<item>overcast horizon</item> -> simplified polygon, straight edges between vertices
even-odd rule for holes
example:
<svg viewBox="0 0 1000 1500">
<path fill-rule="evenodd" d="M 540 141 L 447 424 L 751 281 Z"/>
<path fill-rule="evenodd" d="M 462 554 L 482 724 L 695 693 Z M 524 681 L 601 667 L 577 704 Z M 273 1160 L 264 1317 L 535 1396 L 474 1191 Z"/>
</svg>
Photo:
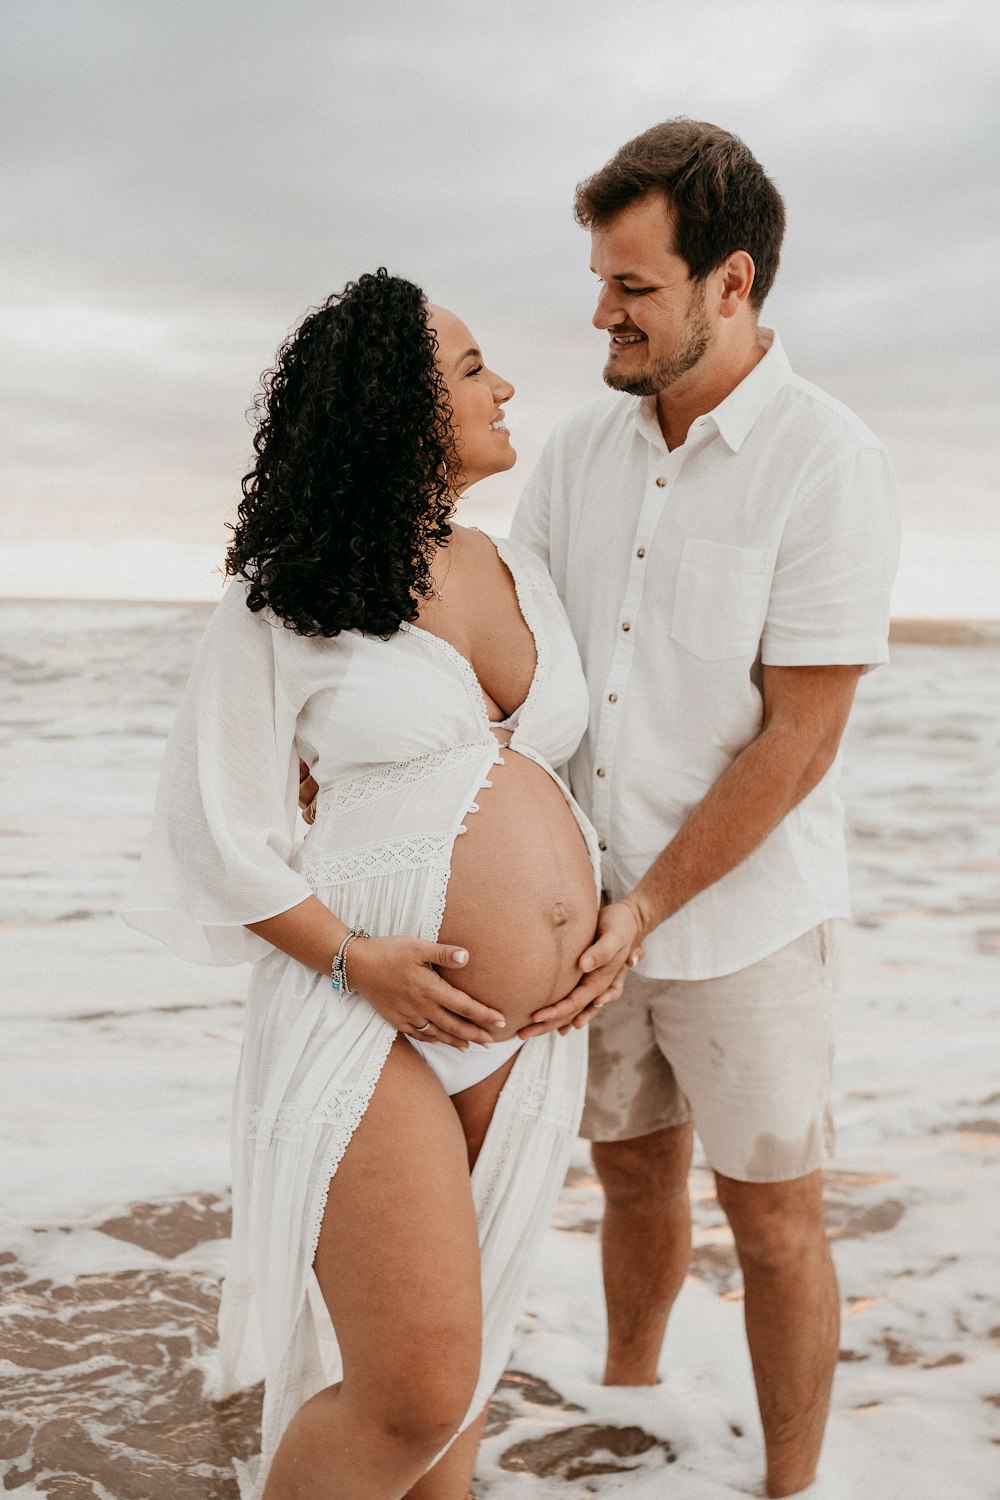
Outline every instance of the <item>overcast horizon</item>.
<svg viewBox="0 0 1000 1500">
<path fill-rule="evenodd" d="M 780 274 L 761 321 L 778 328 L 797 370 L 855 408 L 888 445 L 904 488 L 906 543 L 896 613 L 1000 615 L 996 312 L 999 8 L 989 3 L 782 0 L 689 7 L 641 0 L 618 12 L 592 3 L 508 4 L 494 14 L 460 4 L 220 4 L 8 3 L 0 111 L 8 147 L 0 175 L 5 230 L 0 310 L 5 449 L 0 594 L 209 597 L 250 448 L 249 409 L 259 375 L 303 313 L 355 275 L 384 263 L 460 313 L 519 392 L 508 414 L 521 462 L 468 499 L 490 525 L 502 526 L 550 427 L 600 388 L 603 340 L 589 325 L 594 295 L 586 236 L 572 221 L 572 187 L 644 126 L 679 113 L 716 121 L 744 137 L 784 193 L 790 222 Z"/>
</svg>

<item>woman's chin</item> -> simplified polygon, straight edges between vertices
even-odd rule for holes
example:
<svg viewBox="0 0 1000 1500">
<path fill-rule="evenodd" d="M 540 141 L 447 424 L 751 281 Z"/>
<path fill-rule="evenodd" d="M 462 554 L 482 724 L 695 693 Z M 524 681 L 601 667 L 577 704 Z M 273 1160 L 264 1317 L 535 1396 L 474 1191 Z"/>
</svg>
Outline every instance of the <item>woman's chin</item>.
<svg viewBox="0 0 1000 1500">
<path fill-rule="evenodd" d="M 485 463 L 482 468 L 476 472 L 473 478 L 463 480 L 463 493 L 480 482 L 498 473 L 506 472 L 514 466 L 517 460 L 517 454 L 512 445 L 508 444 L 505 452 L 491 459 L 488 467 Z"/>
</svg>

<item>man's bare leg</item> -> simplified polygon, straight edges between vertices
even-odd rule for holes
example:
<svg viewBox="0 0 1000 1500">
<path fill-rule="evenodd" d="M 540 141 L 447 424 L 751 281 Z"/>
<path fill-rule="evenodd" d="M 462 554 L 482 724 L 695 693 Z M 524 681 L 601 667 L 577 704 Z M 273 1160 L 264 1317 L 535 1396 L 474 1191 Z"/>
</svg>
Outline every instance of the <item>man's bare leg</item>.
<svg viewBox="0 0 1000 1500">
<path fill-rule="evenodd" d="M 809 1486 L 815 1475 L 826 1422 L 839 1344 L 839 1291 L 825 1232 L 820 1171 L 794 1180 L 776 1183 L 744 1183 L 716 1174 L 718 1199 L 732 1227 L 745 1281 L 745 1320 L 763 1428 L 767 1463 L 766 1492 L 771 1497 L 790 1496 Z"/>
<path fill-rule="evenodd" d="M 694 1135 L 690 1124 L 681 1124 L 624 1142 L 592 1143 L 593 1162 L 607 1199 L 602 1232 L 603 1273 L 608 1316 L 608 1349 L 604 1382 L 611 1385 L 648 1385 L 657 1381 L 657 1366 L 669 1314 L 687 1272 L 691 1248 L 691 1218 L 687 1183 Z"/>
</svg>

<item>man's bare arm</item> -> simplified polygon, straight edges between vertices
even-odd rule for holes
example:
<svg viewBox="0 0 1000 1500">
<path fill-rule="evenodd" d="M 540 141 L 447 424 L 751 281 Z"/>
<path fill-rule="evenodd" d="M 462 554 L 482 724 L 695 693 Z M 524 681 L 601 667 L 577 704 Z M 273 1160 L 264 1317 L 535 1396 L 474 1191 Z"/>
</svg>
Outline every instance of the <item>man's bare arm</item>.
<svg viewBox="0 0 1000 1500">
<path fill-rule="evenodd" d="M 845 729 L 860 674 L 861 666 L 763 667 L 764 718 L 761 732 L 737 757 L 701 801 L 625 901 L 635 913 L 642 938 L 699 893 L 740 864 L 815 787 L 832 765 Z"/>
<path fill-rule="evenodd" d="M 592 1002 L 599 1001 L 630 956 L 648 934 L 698 894 L 745 860 L 799 802 L 813 790 L 833 763 L 849 714 L 861 670 L 861 666 L 763 667 L 764 718 L 761 731 L 704 796 L 631 893 L 601 910 L 596 941 L 579 959 L 585 976 L 573 994 L 576 1007 L 584 990 Z M 522 1035 L 544 1031 L 565 1022 L 572 1008 L 568 999 L 537 1014 Z M 585 1024 L 590 1017 L 589 1010 L 579 1012 L 573 1023 Z"/>
</svg>

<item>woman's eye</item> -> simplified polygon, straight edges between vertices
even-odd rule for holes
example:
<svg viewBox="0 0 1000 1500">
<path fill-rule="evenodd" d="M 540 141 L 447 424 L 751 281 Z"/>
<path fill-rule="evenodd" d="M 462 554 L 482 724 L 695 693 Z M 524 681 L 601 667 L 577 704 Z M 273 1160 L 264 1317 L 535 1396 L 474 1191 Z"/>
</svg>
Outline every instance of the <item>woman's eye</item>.
<svg viewBox="0 0 1000 1500">
<path fill-rule="evenodd" d="M 467 372 L 467 376 L 474 376 L 482 372 L 483 366 L 480 364 L 471 369 Z"/>
</svg>

